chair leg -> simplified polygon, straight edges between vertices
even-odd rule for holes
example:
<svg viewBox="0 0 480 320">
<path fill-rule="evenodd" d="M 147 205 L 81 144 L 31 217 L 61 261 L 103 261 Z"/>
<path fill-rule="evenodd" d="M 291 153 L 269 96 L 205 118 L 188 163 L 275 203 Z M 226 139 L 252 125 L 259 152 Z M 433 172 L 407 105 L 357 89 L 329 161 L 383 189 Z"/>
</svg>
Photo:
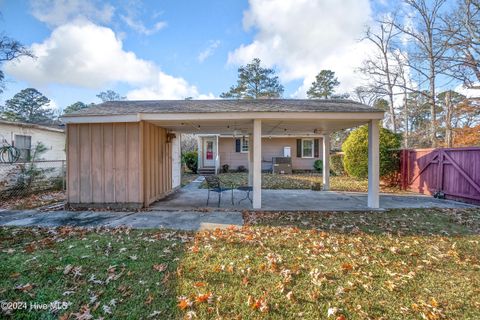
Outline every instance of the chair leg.
<svg viewBox="0 0 480 320">
<path fill-rule="evenodd" d="M 218 201 L 218 207 L 220 207 L 221 200 L 221 196 L 222 192 L 217 193 L 219 194 Z"/>
<path fill-rule="evenodd" d="M 209 189 L 208 191 L 207 204 L 206 203 L 207 207 L 209 203 L 210 191 Z"/>
</svg>

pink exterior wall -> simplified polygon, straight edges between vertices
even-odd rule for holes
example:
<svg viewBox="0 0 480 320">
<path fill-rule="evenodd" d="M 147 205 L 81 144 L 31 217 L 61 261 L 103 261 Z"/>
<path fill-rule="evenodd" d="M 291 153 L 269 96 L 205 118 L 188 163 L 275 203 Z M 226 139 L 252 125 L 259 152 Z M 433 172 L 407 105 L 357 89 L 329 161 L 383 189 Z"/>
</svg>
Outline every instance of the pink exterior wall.
<svg viewBox="0 0 480 320">
<path fill-rule="evenodd" d="M 262 161 L 264 161 L 262 168 L 265 169 L 271 168 L 271 162 L 273 157 L 283 156 L 283 148 L 287 146 L 291 146 L 292 166 L 294 170 L 313 170 L 313 165 L 315 160 L 322 159 L 323 153 L 323 143 L 322 138 L 319 138 L 319 157 L 313 158 L 297 158 L 297 146 L 296 142 L 297 138 L 285 138 L 287 137 L 273 138 L 262 138 Z M 235 152 L 235 139 L 232 137 L 219 137 L 219 145 L 220 165 L 228 164 L 231 169 L 235 170 L 241 165 L 248 168 L 248 153 Z"/>
</svg>

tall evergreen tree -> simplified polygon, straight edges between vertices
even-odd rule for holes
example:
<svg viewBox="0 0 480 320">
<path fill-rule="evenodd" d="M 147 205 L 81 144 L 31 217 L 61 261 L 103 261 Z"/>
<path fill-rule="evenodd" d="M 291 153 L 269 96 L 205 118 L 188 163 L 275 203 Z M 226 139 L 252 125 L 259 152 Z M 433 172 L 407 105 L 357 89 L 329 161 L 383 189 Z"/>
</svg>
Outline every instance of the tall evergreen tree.
<svg viewBox="0 0 480 320">
<path fill-rule="evenodd" d="M 101 102 L 126 100 L 126 97 L 122 96 L 118 93 L 112 90 L 106 90 L 108 91 L 103 91 L 96 95 L 98 98 L 102 100 L 103 101 Z"/>
<path fill-rule="evenodd" d="M 75 112 L 88 107 L 90 106 L 80 101 L 78 101 L 66 107 L 63 111 L 64 114 L 67 114 Z"/>
<path fill-rule="evenodd" d="M 2 115 L 6 120 L 35 123 L 43 123 L 52 121 L 54 117 L 54 113 L 53 110 L 46 108 L 50 105 L 50 100 L 34 88 L 29 88 L 21 90 L 10 99 L 6 101 L 6 105 L 3 109 Z"/>
<path fill-rule="evenodd" d="M 280 84 L 278 76 L 275 76 L 275 72 L 273 69 L 261 67 L 261 60 L 257 58 L 254 58 L 251 63 L 245 66 L 241 66 L 238 70 L 239 75 L 238 76 L 237 84 L 229 89 L 229 91 L 223 93 L 219 96 L 223 98 L 250 99 L 281 98 L 285 88 Z"/>
<path fill-rule="evenodd" d="M 340 84 L 335 76 L 335 72 L 328 70 L 321 70 L 315 79 L 311 86 L 307 92 L 308 99 L 326 99 L 331 97 L 334 93 L 336 88 Z"/>
</svg>

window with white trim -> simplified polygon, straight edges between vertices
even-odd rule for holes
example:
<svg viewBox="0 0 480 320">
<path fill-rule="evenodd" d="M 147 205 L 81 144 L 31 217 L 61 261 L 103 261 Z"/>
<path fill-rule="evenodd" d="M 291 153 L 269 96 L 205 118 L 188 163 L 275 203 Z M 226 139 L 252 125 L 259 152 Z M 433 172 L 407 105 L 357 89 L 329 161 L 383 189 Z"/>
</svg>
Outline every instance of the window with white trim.
<svg viewBox="0 0 480 320">
<path fill-rule="evenodd" d="M 314 156 L 314 139 L 302 139 L 302 158 L 313 158 Z"/>
<path fill-rule="evenodd" d="M 31 136 L 23 135 L 15 135 L 15 146 L 20 152 L 20 156 L 19 161 L 23 162 L 28 161 L 30 160 L 31 152 Z"/>
<path fill-rule="evenodd" d="M 241 147 L 240 149 L 242 153 L 248 153 L 249 151 L 249 142 L 248 138 L 244 137 L 241 140 L 240 138 L 241 143 Z"/>
</svg>

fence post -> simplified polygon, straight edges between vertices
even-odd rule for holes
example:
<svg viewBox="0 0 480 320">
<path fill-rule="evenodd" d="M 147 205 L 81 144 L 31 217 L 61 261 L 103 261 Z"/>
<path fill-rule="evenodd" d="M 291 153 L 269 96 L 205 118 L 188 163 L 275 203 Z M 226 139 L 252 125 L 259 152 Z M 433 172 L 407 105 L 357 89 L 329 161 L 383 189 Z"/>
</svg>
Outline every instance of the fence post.
<svg viewBox="0 0 480 320">
<path fill-rule="evenodd" d="M 62 190 L 65 191 L 66 189 L 66 175 L 65 164 L 65 160 L 62 160 Z"/>
<path fill-rule="evenodd" d="M 401 188 L 402 190 L 406 190 L 406 177 L 407 179 L 406 170 L 406 157 L 407 151 L 406 149 L 402 149 L 401 154 L 401 160 L 400 158 L 401 164 Z"/>
</svg>

